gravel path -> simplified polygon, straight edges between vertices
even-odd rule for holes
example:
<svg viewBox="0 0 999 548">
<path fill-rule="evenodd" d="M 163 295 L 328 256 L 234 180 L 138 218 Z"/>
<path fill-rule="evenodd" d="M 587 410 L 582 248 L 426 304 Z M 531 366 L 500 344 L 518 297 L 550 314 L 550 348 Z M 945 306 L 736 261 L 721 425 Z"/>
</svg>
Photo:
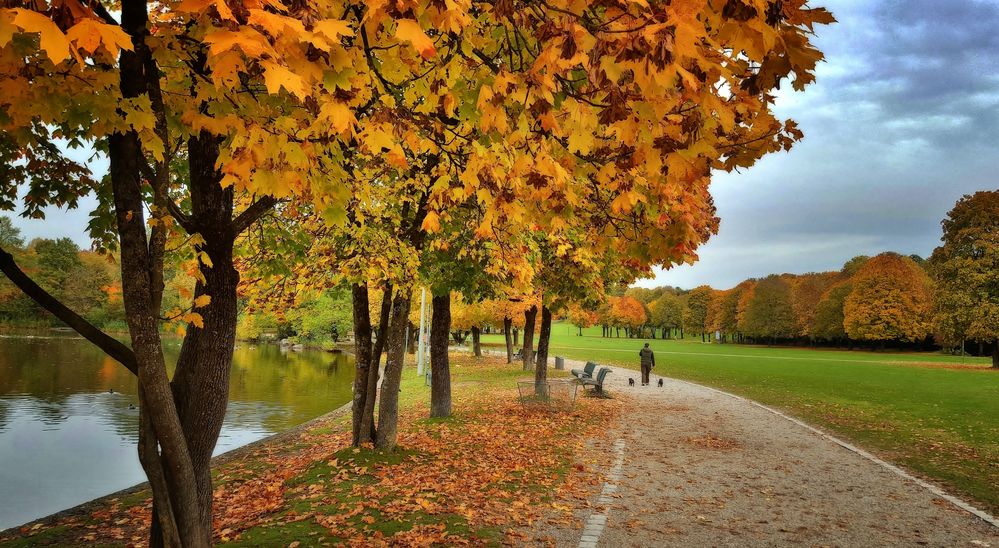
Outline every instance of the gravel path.
<svg viewBox="0 0 999 548">
<path fill-rule="evenodd" d="M 999 529 L 959 508 L 913 482 L 807 428 L 746 401 L 704 387 L 666 378 L 661 389 L 654 374 L 652 387 L 639 387 L 640 375 L 634 370 L 618 369 L 608 377 L 609 390 L 627 402 L 624 420 L 610 428 L 605 439 L 595 442 L 605 458 L 604 470 L 611 472 L 623 445 L 623 465 L 619 476 L 606 479 L 610 485 L 592 497 L 593 509 L 579 513 L 581 529 L 545 531 L 560 546 L 593 546 L 595 532 L 597 546 L 770 546 L 793 545 L 822 546 L 970 546 L 999 548 Z M 566 359 L 566 368 L 581 368 L 583 363 Z M 634 387 L 627 386 L 629 376 L 637 381 Z"/>
</svg>

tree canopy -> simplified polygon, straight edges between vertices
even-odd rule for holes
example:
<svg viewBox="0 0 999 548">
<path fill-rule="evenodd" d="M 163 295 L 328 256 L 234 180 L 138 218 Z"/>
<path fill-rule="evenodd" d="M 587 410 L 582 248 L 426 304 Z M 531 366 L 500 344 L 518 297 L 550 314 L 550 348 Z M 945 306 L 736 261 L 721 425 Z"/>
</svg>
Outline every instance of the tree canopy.
<svg viewBox="0 0 999 548">
<path fill-rule="evenodd" d="M 935 305 L 935 320 L 946 337 L 959 340 L 969 339 L 995 343 L 992 367 L 999 367 L 999 268 L 999 191 L 983 191 L 961 198 L 942 222 L 943 231 L 942 244 L 934 250 L 930 260 L 932 273 L 937 286 Z"/>
</svg>

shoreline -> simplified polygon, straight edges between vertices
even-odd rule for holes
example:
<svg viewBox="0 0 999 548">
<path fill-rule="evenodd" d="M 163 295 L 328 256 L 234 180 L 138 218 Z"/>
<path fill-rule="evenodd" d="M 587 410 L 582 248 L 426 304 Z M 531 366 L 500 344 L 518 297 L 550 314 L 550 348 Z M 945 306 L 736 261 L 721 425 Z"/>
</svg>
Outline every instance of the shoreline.
<svg viewBox="0 0 999 548">
<path fill-rule="evenodd" d="M 348 402 L 326 413 L 283 431 L 262 438 L 212 457 L 211 462 L 212 468 L 246 456 L 262 446 L 273 444 L 298 435 L 318 422 L 333 419 L 348 414 L 351 408 L 352 402 Z M 0 530 L 0 537 L 22 533 L 22 529 L 31 527 L 37 524 L 53 523 L 65 518 L 89 515 L 93 510 L 106 505 L 114 499 L 122 498 L 142 491 L 148 488 L 148 482 L 142 482 L 137 484 L 90 500 L 51 514 L 31 520 L 25 523 Z"/>
</svg>

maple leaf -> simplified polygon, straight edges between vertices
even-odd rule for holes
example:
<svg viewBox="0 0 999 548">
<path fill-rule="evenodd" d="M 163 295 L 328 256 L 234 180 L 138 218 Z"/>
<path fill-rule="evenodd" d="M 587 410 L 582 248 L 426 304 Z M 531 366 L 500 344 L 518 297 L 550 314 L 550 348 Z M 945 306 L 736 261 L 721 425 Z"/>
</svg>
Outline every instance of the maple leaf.
<svg viewBox="0 0 999 548">
<path fill-rule="evenodd" d="M 190 312 L 183 315 L 181 319 L 185 322 L 194 325 L 195 327 L 202 328 L 204 327 L 204 321 L 202 316 L 198 313 Z"/>
<path fill-rule="evenodd" d="M 301 77 L 292 72 L 287 68 L 276 63 L 264 61 L 260 63 L 264 68 L 264 79 L 268 92 L 276 94 L 282 87 L 293 94 L 300 98 L 304 98 L 308 93 L 307 86 Z"/>
<path fill-rule="evenodd" d="M 332 19 L 325 19 L 316 22 L 313 27 L 314 32 L 319 33 L 323 35 L 330 40 L 334 41 L 338 41 L 341 36 L 352 36 L 354 33 L 347 21 Z"/>
<path fill-rule="evenodd" d="M 15 15 L 12 23 L 27 32 L 40 34 L 40 46 L 53 63 L 59 63 L 70 56 L 69 41 L 66 36 L 49 17 L 31 10 L 19 8 L 10 9 Z"/>
<path fill-rule="evenodd" d="M 423 58 L 428 59 L 432 57 L 436 54 L 436 49 L 433 41 L 425 33 L 417 21 L 409 19 L 402 19 L 397 21 L 396 37 L 399 39 L 409 43 L 418 51 Z"/>
<path fill-rule="evenodd" d="M 428 212 L 421 226 L 422 230 L 426 232 L 431 233 L 440 231 L 441 227 L 439 219 L 439 215 L 435 212 L 431 211 L 432 212 Z"/>
</svg>

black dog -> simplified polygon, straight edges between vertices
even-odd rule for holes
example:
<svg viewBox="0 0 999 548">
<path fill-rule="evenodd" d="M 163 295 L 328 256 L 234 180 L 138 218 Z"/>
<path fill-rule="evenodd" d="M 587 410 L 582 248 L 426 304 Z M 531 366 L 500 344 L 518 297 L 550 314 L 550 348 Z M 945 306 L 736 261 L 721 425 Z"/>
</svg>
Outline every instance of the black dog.
<svg viewBox="0 0 999 548">
<path fill-rule="evenodd" d="M 659 379 L 658 382 L 658 387 L 663 387 L 663 379 Z"/>
<path fill-rule="evenodd" d="M 629 386 L 634 386 L 635 384 L 635 382 L 633 378 L 629 378 Z"/>
</svg>

